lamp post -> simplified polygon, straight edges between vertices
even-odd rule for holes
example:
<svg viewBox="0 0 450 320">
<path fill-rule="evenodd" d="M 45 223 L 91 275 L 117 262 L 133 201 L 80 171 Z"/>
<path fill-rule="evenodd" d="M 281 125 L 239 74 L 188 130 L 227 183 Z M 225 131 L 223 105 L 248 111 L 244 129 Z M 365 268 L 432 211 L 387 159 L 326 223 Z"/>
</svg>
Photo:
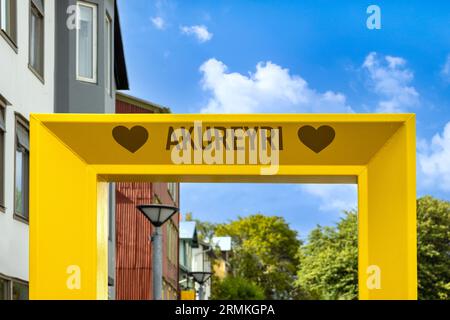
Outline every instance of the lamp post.
<svg viewBox="0 0 450 320">
<path fill-rule="evenodd" d="M 204 298 L 204 285 L 210 278 L 212 274 L 211 272 L 192 272 L 189 274 L 193 277 L 194 281 L 198 283 L 200 287 L 199 288 L 199 300 L 203 300 Z"/>
<path fill-rule="evenodd" d="M 177 207 L 155 204 L 150 205 L 139 205 L 137 207 L 152 224 L 154 227 L 154 232 L 151 237 L 153 247 L 152 250 L 152 260 L 153 268 L 152 266 L 153 278 L 153 300 L 162 300 L 162 279 L 163 275 L 162 264 L 163 257 L 162 256 L 162 239 L 161 226 L 167 221 L 179 210 Z"/>
</svg>

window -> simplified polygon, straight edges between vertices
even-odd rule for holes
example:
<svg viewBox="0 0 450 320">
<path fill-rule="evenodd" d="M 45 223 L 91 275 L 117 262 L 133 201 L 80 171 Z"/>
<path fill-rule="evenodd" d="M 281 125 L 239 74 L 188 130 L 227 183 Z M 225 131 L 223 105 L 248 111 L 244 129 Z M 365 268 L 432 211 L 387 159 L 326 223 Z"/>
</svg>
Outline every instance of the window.
<svg viewBox="0 0 450 320">
<path fill-rule="evenodd" d="M 5 204 L 4 199 L 4 182 L 5 182 L 4 178 L 5 172 L 4 164 L 5 138 L 6 129 L 5 120 L 5 106 L 0 99 L 0 210 L 4 208 Z"/>
<path fill-rule="evenodd" d="M 175 226 L 172 221 L 172 234 L 171 232 L 172 240 L 172 261 L 174 265 L 178 265 L 178 247 L 179 243 L 178 238 L 178 232 Z"/>
<path fill-rule="evenodd" d="M 176 202 L 177 202 L 177 193 L 178 183 L 168 183 L 168 190 L 173 201 Z"/>
<path fill-rule="evenodd" d="M 29 183 L 29 135 L 28 124 L 18 116 L 16 118 L 16 145 L 15 168 L 15 215 L 27 221 L 29 217 L 28 205 Z"/>
<path fill-rule="evenodd" d="M 0 22 L 1 28 L 4 34 L 6 34 L 9 39 L 15 45 L 17 42 L 17 0 L 0 0 Z"/>
<path fill-rule="evenodd" d="M 112 52 L 113 40 L 112 35 L 113 37 L 112 26 L 112 21 L 111 19 L 107 14 L 105 23 L 106 35 L 105 34 L 106 42 L 106 68 L 105 66 L 106 73 L 105 78 L 106 91 L 108 95 L 112 95 Z"/>
<path fill-rule="evenodd" d="M 182 266 L 186 266 L 186 248 L 185 243 L 184 241 L 180 241 L 180 263 Z"/>
<path fill-rule="evenodd" d="M 96 5 L 84 2 L 77 2 L 78 9 L 77 12 L 77 35 L 76 39 L 77 53 L 77 79 L 81 81 L 96 83 L 97 81 L 97 7 Z"/>
<path fill-rule="evenodd" d="M 27 284 L 22 282 L 13 281 L 12 286 L 13 286 L 12 295 L 12 300 L 28 300 L 29 298 L 29 289 Z"/>
<path fill-rule="evenodd" d="M 175 289 L 171 286 L 171 284 L 165 280 L 163 280 L 163 300 L 176 300 L 176 298 L 177 298 Z"/>
<path fill-rule="evenodd" d="M 9 281 L 3 278 L 0 278 L 0 300 L 8 300 L 9 298 L 10 285 Z"/>
<path fill-rule="evenodd" d="M 0 277 L 0 300 L 29 300 L 29 287 L 27 283 L 23 281 Z"/>
<path fill-rule="evenodd" d="M 29 64 L 32 69 L 39 77 L 43 78 L 44 68 L 44 4 L 43 0 L 31 0 L 30 11 L 30 28 L 29 51 Z"/>
<path fill-rule="evenodd" d="M 178 240 L 177 233 L 174 223 L 170 219 L 166 225 L 166 255 L 168 258 L 169 262 L 170 262 L 175 265 L 177 264 L 177 244 Z"/>
</svg>

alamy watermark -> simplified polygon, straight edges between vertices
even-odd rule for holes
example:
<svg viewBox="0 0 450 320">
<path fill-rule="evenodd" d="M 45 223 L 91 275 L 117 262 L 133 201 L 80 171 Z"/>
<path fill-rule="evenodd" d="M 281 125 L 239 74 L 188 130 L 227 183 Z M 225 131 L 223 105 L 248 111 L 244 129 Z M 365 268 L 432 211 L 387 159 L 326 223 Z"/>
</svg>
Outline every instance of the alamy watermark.
<svg viewBox="0 0 450 320">
<path fill-rule="evenodd" d="M 379 266 L 375 265 L 369 265 L 367 269 L 367 278 L 366 285 L 369 290 L 380 290 L 381 288 L 381 269 Z"/>
<path fill-rule="evenodd" d="M 197 121 L 190 127 L 170 127 L 167 140 L 166 150 L 171 152 L 171 159 L 174 164 L 181 165 L 199 165 L 203 164 L 210 165 L 262 165 L 260 175 L 274 175 L 278 173 L 279 168 L 280 152 L 283 148 L 283 136 L 281 127 L 276 128 L 265 126 L 239 127 L 239 126 L 228 128 L 217 126 L 203 126 L 202 121 Z"/>
<path fill-rule="evenodd" d="M 66 285 L 69 290 L 80 290 L 81 288 L 81 268 L 77 265 L 71 265 L 67 267 L 66 272 L 68 276 L 66 281 Z"/>
<path fill-rule="evenodd" d="M 377 5 L 370 5 L 367 9 L 366 13 L 370 15 L 367 19 L 366 24 L 367 28 L 370 30 L 379 30 L 382 28 L 381 19 L 381 10 L 379 6 Z"/>
</svg>

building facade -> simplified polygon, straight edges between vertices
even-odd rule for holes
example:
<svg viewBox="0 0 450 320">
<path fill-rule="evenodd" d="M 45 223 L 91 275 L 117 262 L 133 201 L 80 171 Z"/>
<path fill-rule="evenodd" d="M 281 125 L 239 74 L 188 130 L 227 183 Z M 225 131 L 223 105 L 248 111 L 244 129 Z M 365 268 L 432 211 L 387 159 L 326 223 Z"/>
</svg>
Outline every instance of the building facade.
<svg viewBox="0 0 450 320">
<path fill-rule="evenodd" d="M 152 225 L 135 206 L 147 204 L 164 204 L 179 207 L 179 183 L 151 183 L 139 182 L 127 183 L 121 182 L 116 184 L 116 298 L 120 300 L 153 300 L 152 275 L 152 245 L 150 237 L 153 231 Z M 179 212 L 162 226 L 163 236 L 163 300 L 178 300 L 178 248 L 179 226 Z M 128 114 L 135 113 L 149 114 L 156 113 L 167 113 L 171 110 L 149 102 L 119 93 L 117 97 L 117 103 L 116 112 Z"/>
<path fill-rule="evenodd" d="M 223 280 L 225 278 L 230 274 L 230 267 L 229 260 L 232 253 L 232 241 L 231 237 L 213 237 L 211 241 L 215 249 L 215 259 L 213 267 L 213 272 L 216 277 Z"/>
<path fill-rule="evenodd" d="M 184 296 L 192 296 L 188 293 L 194 292 L 193 296 L 195 300 L 195 285 L 190 274 L 194 270 L 192 269 L 193 257 L 193 250 L 199 247 L 199 242 L 197 233 L 196 222 L 192 221 L 180 221 L 179 248 L 179 279 L 180 289 Z"/>
<path fill-rule="evenodd" d="M 119 20 L 116 3 L 112 0 L 91 0 L 87 1 L 65 0 L 0 0 L 0 184 L 0 299 L 28 299 L 29 259 L 29 162 L 30 150 L 28 121 L 31 113 L 114 113 L 115 91 L 119 89 L 128 89 L 128 85 Z M 111 250 L 110 260 L 114 260 L 114 250 Z M 112 274 L 110 284 L 114 284 L 114 274 Z"/>
<path fill-rule="evenodd" d="M 213 260 L 215 254 L 213 246 L 203 241 L 199 241 L 198 247 L 192 249 L 192 264 L 191 266 L 192 272 L 201 272 L 212 273 Z M 196 300 L 209 300 L 211 295 L 211 286 L 212 282 L 210 277 L 203 285 L 202 293 L 202 297 L 200 297 L 200 283 L 195 283 Z"/>
</svg>

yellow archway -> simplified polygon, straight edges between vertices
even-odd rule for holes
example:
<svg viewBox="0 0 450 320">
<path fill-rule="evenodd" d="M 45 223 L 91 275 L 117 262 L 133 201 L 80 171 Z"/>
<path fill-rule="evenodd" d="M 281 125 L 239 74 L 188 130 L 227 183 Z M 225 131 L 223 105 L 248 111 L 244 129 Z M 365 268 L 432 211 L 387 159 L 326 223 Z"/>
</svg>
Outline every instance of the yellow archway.
<svg viewBox="0 0 450 320">
<path fill-rule="evenodd" d="M 359 229 L 359 285 L 360 299 L 417 299 L 417 291 L 415 115 L 360 115 L 345 115 L 31 115 L 30 214 L 30 298 L 35 299 L 107 299 L 107 182 L 122 181 L 233 182 L 307 183 L 358 183 Z"/>
</svg>

